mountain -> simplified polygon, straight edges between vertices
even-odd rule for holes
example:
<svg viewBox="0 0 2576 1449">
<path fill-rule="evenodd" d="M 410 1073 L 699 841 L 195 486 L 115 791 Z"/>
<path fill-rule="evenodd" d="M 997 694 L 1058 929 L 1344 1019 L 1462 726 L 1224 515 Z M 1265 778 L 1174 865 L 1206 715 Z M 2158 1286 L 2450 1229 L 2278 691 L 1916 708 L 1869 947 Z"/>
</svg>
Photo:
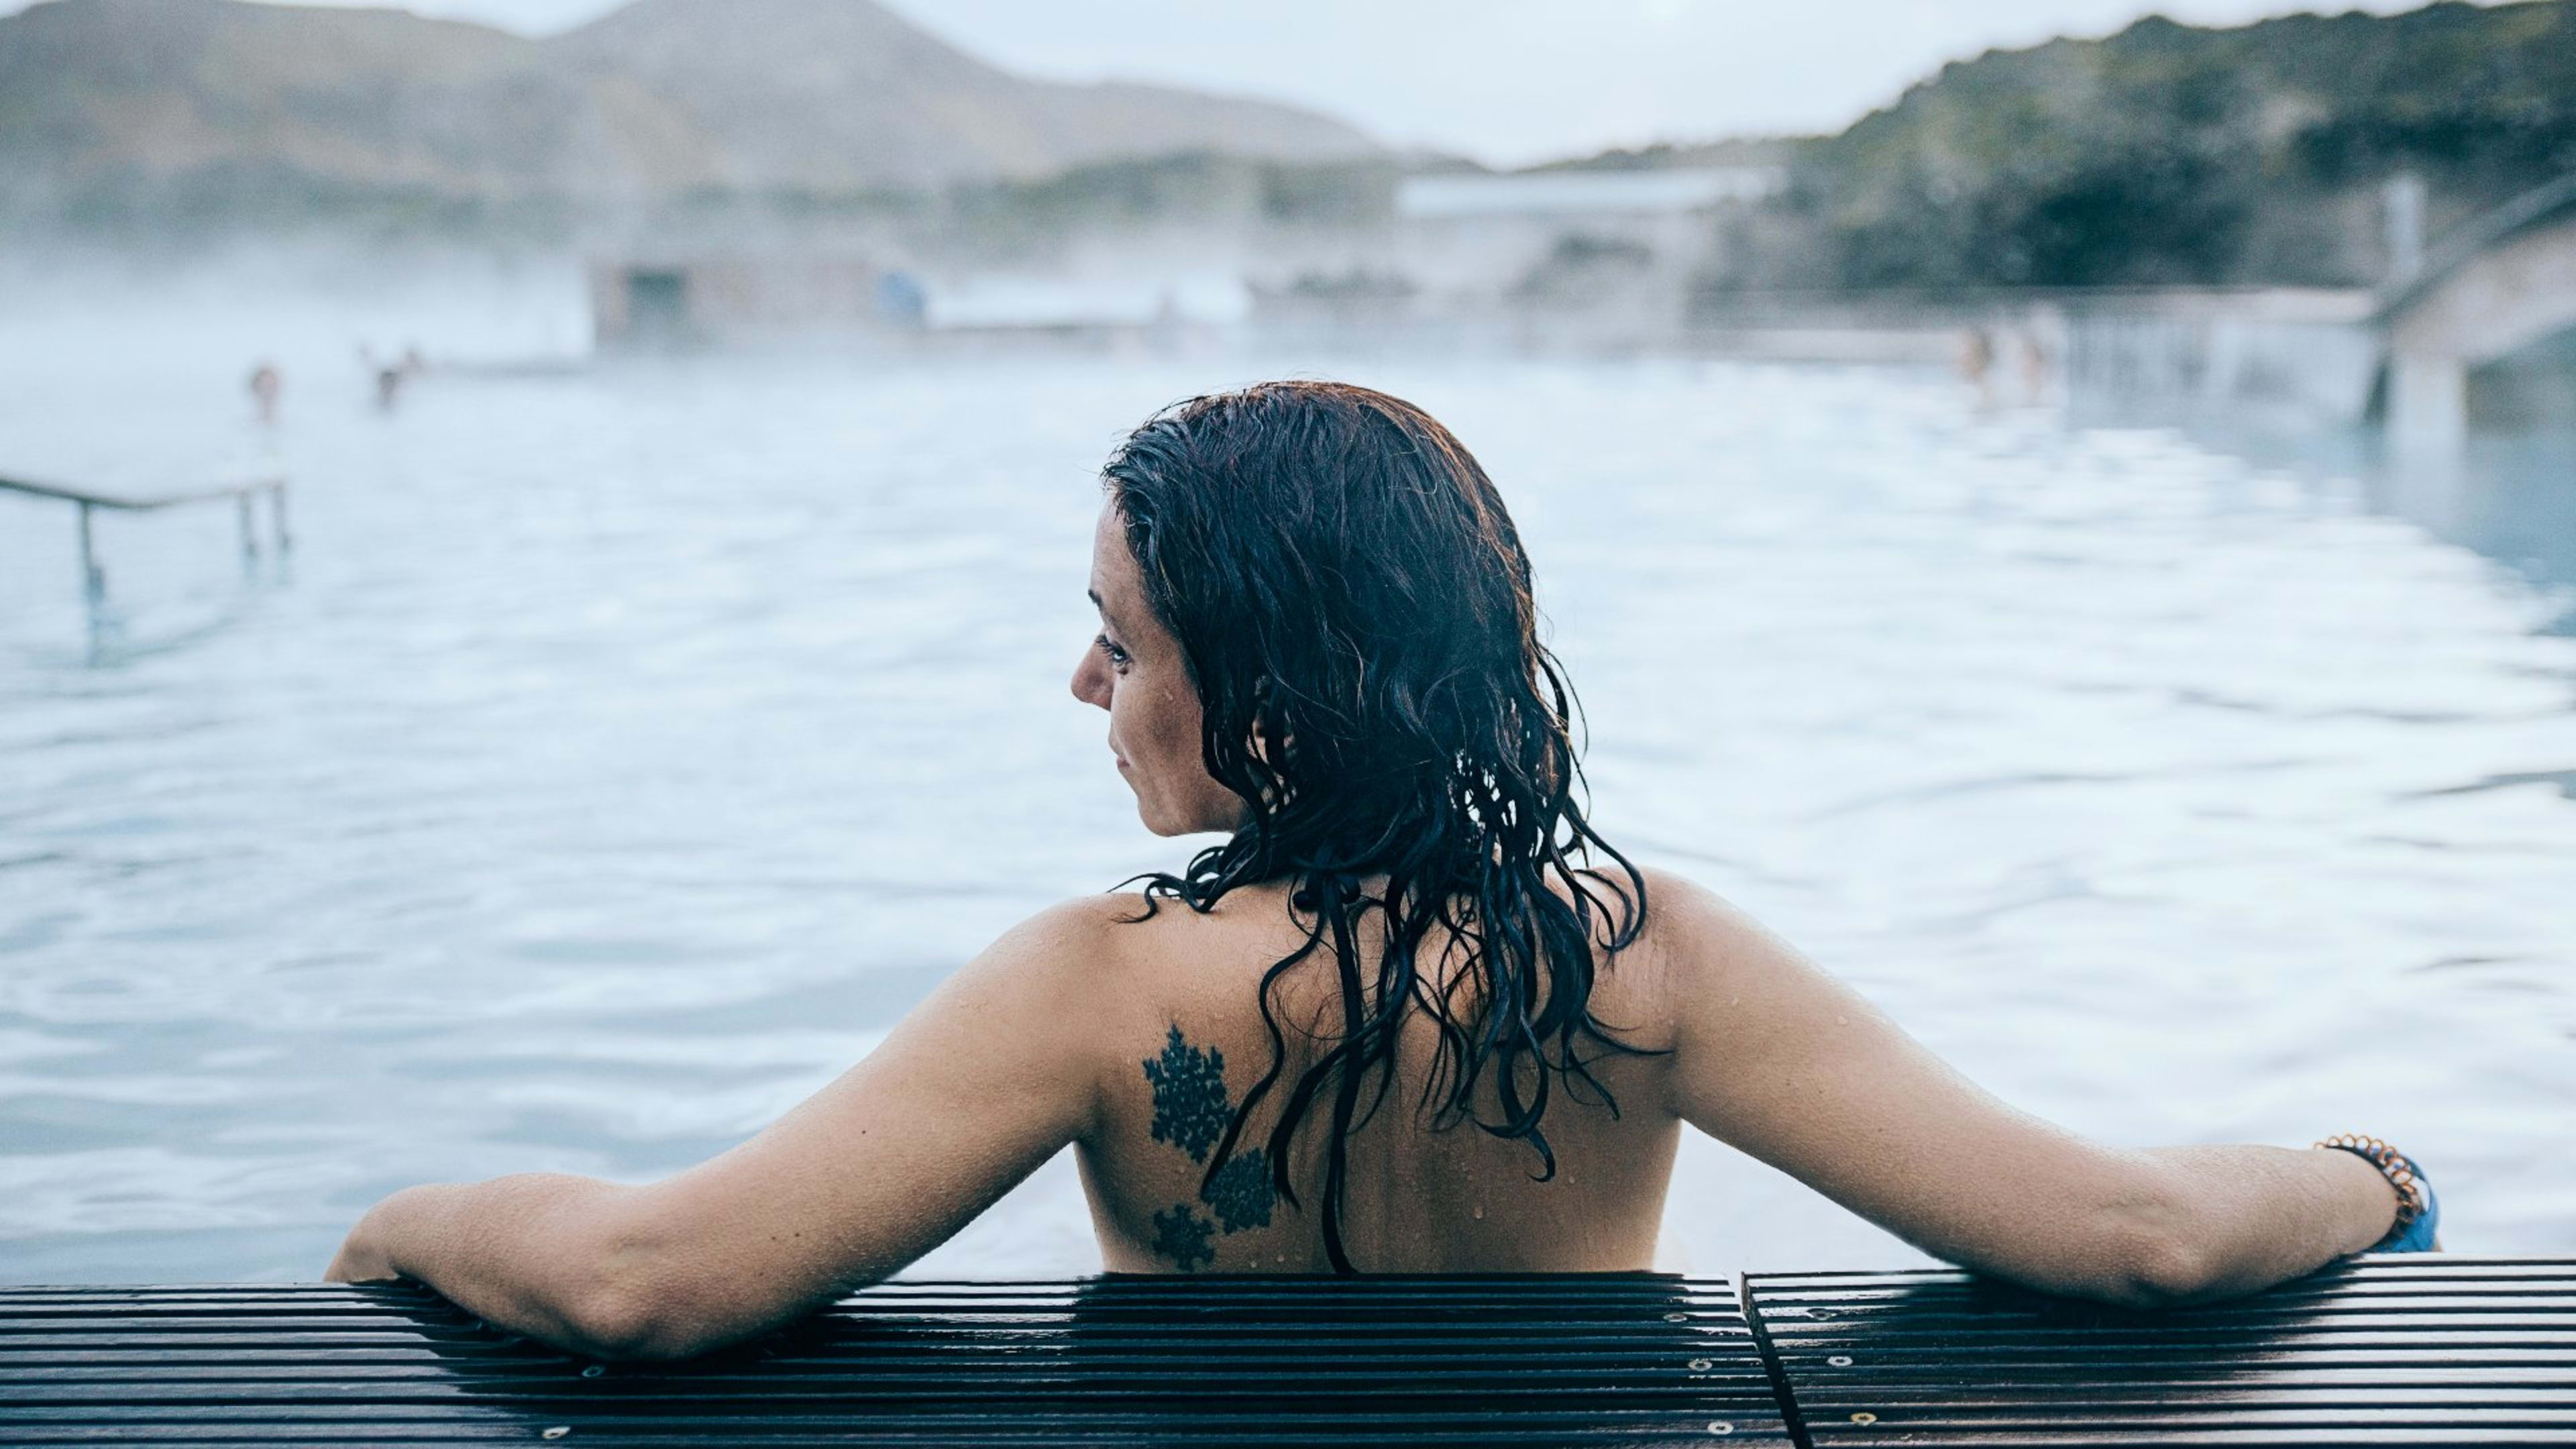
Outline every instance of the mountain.
<svg viewBox="0 0 2576 1449">
<path fill-rule="evenodd" d="M 648 0 L 546 41 L 397 11 L 253 4 L 240 0 L 53 0 L 0 20 L 0 218 L 63 220 L 277 217 L 384 207 L 582 212 L 605 204 L 717 192 L 825 195 L 1041 176 L 1107 158 L 1208 150 L 1295 161 L 1374 154 L 1369 138 L 1332 119 L 1288 106 L 1137 85 L 1069 85 L 1017 77 L 959 52 L 866 0 Z"/>
<path fill-rule="evenodd" d="M 618 184 L 687 185 L 713 178 L 712 149 L 684 111 L 619 75 L 569 70 L 537 42 L 468 24 L 425 20 L 401 12 L 257 5 L 221 0 L 58 0 L 0 20 L 0 176 L 71 205 L 204 205 L 230 198 L 305 193 L 324 197 L 425 196 L 454 199 L 580 193 Z"/>
<path fill-rule="evenodd" d="M 1020 78 L 969 57 L 867 0 L 640 0 L 547 44 L 595 75 L 626 74 L 686 109 L 718 149 L 719 167 L 732 185 L 829 190 L 1043 176 L 1089 162 L 1203 150 L 1290 161 L 1341 159 L 1374 153 L 1376 144 L 1345 124 L 1291 106 L 1133 84 L 1072 85 Z"/>
</svg>

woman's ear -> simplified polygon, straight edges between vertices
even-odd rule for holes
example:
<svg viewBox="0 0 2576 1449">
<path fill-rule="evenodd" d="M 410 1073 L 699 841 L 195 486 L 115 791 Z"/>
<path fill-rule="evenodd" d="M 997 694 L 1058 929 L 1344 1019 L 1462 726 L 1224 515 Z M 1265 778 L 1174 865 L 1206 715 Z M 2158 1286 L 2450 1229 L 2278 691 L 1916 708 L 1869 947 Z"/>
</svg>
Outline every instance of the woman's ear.
<svg viewBox="0 0 2576 1449">
<path fill-rule="evenodd" d="M 1288 749 L 1293 745 L 1293 733 L 1283 733 L 1274 723 L 1277 713 L 1273 710 L 1271 681 L 1266 675 L 1254 681 L 1251 735 L 1248 747 L 1254 757 L 1276 769 L 1285 762 Z"/>
<path fill-rule="evenodd" d="M 1270 681 L 1266 676 L 1255 681 L 1253 689 L 1254 706 L 1247 751 L 1250 757 L 1264 766 L 1270 776 L 1282 782 L 1279 786 L 1264 785 L 1260 806 L 1275 811 L 1291 798 L 1285 786 L 1287 761 L 1294 742 L 1293 730 L 1282 729 L 1276 722 L 1276 715 L 1272 707 Z"/>
</svg>

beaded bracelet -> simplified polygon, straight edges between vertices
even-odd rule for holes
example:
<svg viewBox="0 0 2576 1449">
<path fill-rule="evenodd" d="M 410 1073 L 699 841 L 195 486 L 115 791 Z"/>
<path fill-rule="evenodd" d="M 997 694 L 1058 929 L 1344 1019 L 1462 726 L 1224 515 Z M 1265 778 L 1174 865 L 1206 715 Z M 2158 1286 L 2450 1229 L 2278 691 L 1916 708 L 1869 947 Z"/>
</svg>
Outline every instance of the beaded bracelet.
<svg viewBox="0 0 2576 1449">
<path fill-rule="evenodd" d="M 2398 1205 L 2390 1231 L 2367 1251 L 2429 1251 L 2438 1219 L 2438 1205 L 2428 1180 L 2414 1161 L 2388 1143 L 2373 1137 L 2347 1132 L 2314 1143 L 2313 1148 L 2347 1151 L 2373 1164 L 2397 1193 Z"/>
</svg>

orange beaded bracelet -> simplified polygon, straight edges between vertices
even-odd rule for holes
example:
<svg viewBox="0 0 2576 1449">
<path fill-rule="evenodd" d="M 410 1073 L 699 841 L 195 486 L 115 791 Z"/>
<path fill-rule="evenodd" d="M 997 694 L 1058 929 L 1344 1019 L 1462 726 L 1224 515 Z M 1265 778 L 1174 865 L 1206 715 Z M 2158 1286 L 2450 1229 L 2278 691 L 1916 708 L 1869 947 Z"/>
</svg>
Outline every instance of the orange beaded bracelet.
<svg viewBox="0 0 2576 1449">
<path fill-rule="evenodd" d="M 2425 1211 L 2427 1189 L 2411 1159 L 2391 1145 L 2375 1137 L 2348 1133 L 2317 1141 L 2312 1148 L 2348 1151 L 2372 1163 L 2398 1194 L 2398 1206 L 2392 1226 L 2380 1242 L 2389 1243 L 2403 1238 Z"/>
</svg>

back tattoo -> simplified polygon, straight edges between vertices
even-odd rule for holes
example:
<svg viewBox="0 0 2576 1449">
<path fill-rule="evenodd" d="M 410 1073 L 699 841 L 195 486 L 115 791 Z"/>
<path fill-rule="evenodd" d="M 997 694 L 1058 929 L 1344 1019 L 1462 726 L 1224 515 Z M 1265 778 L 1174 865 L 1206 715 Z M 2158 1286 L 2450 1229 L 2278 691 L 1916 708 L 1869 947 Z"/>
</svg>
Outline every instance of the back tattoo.
<svg viewBox="0 0 2576 1449">
<path fill-rule="evenodd" d="M 1237 1109 L 1225 1086 L 1223 1053 L 1213 1046 L 1203 1051 L 1188 1044 L 1177 1024 L 1173 1024 L 1160 1057 L 1141 1063 L 1153 1096 L 1152 1140 L 1168 1143 L 1202 1165 L 1222 1139 Z M 1198 1191 L 1199 1201 L 1214 1211 L 1214 1221 L 1184 1202 L 1154 1215 L 1154 1252 L 1186 1272 L 1214 1260 L 1213 1240 L 1219 1231 L 1227 1234 L 1270 1225 L 1276 1195 L 1265 1150 L 1250 1148 L 1234 1151 Z"/>
</svg>

